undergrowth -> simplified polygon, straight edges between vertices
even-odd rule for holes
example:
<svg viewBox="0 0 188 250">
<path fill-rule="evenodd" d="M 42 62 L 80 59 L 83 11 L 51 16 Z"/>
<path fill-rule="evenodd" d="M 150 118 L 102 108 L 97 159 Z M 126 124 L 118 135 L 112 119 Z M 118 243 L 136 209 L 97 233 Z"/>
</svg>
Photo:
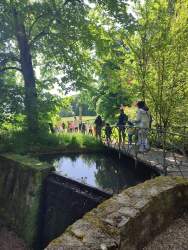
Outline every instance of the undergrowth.
<svg viewBox="0 0 188 250">
<path fill-rule="evenodd" d="M 0 132 L 0 153 L 6 152 L 10 152 L 22 154 L 30 153 L 35 152 L 33 153 L 38 153 L 47 151 L 52 150 L 65 150 L 69 149 L 74 150 L 83 149 L 94 150 L 94 151 L 102 149 L 102 145 L 100 141 L 93 137 L 88 135 L 84 135 L 79 133 L 60 133 L 52 134 L 45 132 L 41 132 L 37 134 L 32 135 L 26 132 L 22 131 L 12 131 L 6 132 Z"/>
</svg>

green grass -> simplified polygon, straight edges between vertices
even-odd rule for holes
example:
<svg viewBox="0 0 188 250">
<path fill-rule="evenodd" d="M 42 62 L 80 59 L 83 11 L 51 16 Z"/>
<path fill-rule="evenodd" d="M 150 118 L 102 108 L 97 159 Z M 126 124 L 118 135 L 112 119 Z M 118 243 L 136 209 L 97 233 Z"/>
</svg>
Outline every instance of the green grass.
<svg viewBox="0 0 188 250">
<path fill-rule="evenodd" d="M 53 167 L 51 166 L 46 162 L 41 162 L 38 160 L 32 157 L 24 155 L 24 156 L 19 154 L 7 153 L 6 154 L 2 154 L 2 156 L 6 157 L 6 159 L 9 159 L 20 163 L 21 168 L 30 167 L 30 169 L 44 170 L 45 169 L 52 169 L 53 171 Z"/>
<path fill-rule="evenodd" d="M 94 151 L 102 150 L 103 146 L 96 138 L 88 135 L 84 135 L 79 133 L 55 133 L 57 134 L 42 133 L 42 132 L 34 136 L 22 131 L 13 131 L 15 132 L 3 133 L 0 134 L 0 153 L 9 152 L 23 154 L 31 153 L 35 153 L 55 151 L 76 151 L 81 149 L 85 150 Z"/>
</svg>

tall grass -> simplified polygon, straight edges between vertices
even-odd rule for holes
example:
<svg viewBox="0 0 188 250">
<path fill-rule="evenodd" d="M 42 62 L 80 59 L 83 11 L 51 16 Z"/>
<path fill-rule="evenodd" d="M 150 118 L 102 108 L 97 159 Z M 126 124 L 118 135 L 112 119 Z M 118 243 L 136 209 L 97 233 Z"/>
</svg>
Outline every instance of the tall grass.
<svg viewBox="0 0 188 250">
<path fill-rule="evenodd" d="M 53 150 L 53 151 L 58 150 L 65 150 L 70 149 L 75 151 L 79 149 L 95 150 L 99 150 L 103 147 L 101 143 L 93 137 L 88 135 L 84 135 L 79 133 L 64 133 L 50 134 L 46 132 L 41 132 L 35 135 L 31 135 L 26 132 L 22 131 L 8 131 L 0 133 L 0 152 L 12 152 L 21 154 L 25 154 L 31 152 L 43 152 Z"/>
</svg>

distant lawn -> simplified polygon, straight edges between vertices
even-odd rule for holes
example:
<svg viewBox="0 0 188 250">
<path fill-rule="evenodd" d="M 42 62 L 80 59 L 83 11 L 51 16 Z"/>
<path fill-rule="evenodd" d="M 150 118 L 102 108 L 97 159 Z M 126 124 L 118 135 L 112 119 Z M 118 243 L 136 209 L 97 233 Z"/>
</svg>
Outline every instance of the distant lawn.
<svg viewBox="0 0 188 250">
<path fill-rule="evenodd" d="M 137 108 L 135 107 L 128 107 L 126 106 L 124 110 L 126 114 L 127 114 L 129 119 L 132 120 L 136 118 L 136 112 Z M 92 123 L 94 123 L 94 121 L 96 117 L 97 116 L 82 116 L 82 121 Z M 72 121 L 74 120 L 74 116 L 70 117 L 65 117 L 61 118 L 62 123 L 64 121 L 66 124 L 68 121 Z M 77 117 L 78 120 L 79 118 L 79 116 L 75 116 Z"/>
<path fill-rule="evenodd" d="M 90 122 L 94 122 L 94 121 L 96 117 L 97 116 L 82 116 L 82 121 L 86 122 L 86 121 Z M 63 117 L 61 118 L 63 123 L 63 120 L 66 124 L 68 121 L 73 121 L 74 120 L 74 116 L 70 117 Z M 79 116 L 77 116 L 76 117 L 79 121 Z"/>
</svg>

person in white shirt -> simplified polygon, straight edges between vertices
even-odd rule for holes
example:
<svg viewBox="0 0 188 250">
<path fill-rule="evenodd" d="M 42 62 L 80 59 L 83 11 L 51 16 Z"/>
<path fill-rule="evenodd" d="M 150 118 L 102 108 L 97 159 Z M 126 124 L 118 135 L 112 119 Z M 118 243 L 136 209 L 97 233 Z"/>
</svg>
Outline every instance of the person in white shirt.
<svg viewBox="0 0 188 250">
<path fill-rule="evenodd" d="M 137 104 L 137 109 L 138 107 L 136 119 L 135 121 L 136 125 L 138 128 L 138 141 L 137 143 L 139 147 L 139 152 L 144 152 L 149 150 L 150 148 L 148 137 L 148 131 L 150 127 L 151 123 L 151 116 L 149 110 L 144 101 L 138 101 Z"/>
</svg>

